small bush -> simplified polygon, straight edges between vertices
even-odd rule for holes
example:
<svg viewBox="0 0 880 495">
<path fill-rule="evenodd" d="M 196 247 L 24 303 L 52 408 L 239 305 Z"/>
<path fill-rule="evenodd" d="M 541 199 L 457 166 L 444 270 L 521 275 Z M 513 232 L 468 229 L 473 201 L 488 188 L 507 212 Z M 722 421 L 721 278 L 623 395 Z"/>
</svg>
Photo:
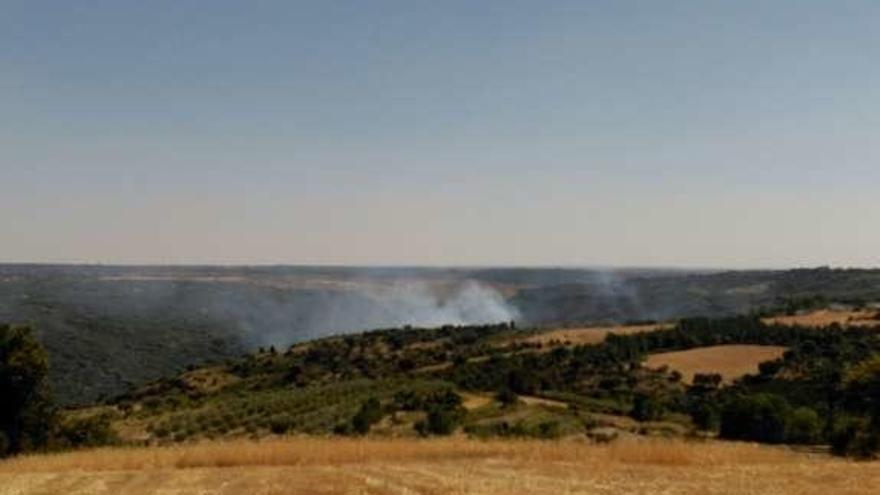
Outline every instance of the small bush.
<svg viewBox="0 0 880 495">
<path fill-rule="evenodd" d="M 380 421 L 383 416 L 383 414 L 380 402 L 375 398 L 371 398 L 363 403 L 360 409 L 352 419 L 351 423 L 353 432 L 362 435 L 367 434 L 372 426 L 374 424 Z"/>
<path fill-rule="evenodd" d="M 351 422 L 343 422 L 345 423 L 340 423 L 335 426 L 333 432 L 338 435 L 342 435 L 346 436 L 351 435 L 354 433 L 353 427 Z"/>
<path fill-rule="evenodd" d="M 286 433 L 295 427 L 295 422 L 290 416 L 286 415 L 278 415 L 271 418 L 269 422 L 269 428 L 272 433 L 277 434 L 282 434 Z"/>
<path fill-rule="evenodd" d="M 427 418 L 423 421 L 416 423 L 415 427 L 418 432 L 423 435 L 447 435 L 452 434 L 462 421 L 466 415 L 466 411 L 462 406 L 452 408 L 444 407 L 434 407 L 428 413 Z"/>
<path fill-rule="evenodd" d="M 55 438 L 59 447 L 67 448 L 94 447 L 118 443 L 119 438 L 111 426 L 110 416 L 104 415 L 96 415 L 89 417 L 69 420 L 61 424 L 55 434 Z"/>
<path fill-rule="evenodd" d="M 516 405 L 520 401 L 518 396 L 512 389 L 508 387 L 503 387 L 496 395 L 496 400 L 500 402 L 503 407 L 510 407 Z"/>
<path fill-rule="evenodd" d="M 633 406 L 629 416 L 639 421 L 653 421 L 661 419 L 665 414 L 665 409 L 661 403 L 655 398 L 646 394 L 637 394 L 634 398 Z"/>
<path fill-rule="evenodd" d="M 862 459 L 870 459 L 876 457 L 880 451 L 880 431 L 867 420 L 863 418 L 848 418 L 843 420 L 836 425 L 831 438 L 831 444 L 832 454 L 851 457 Z"/>
<path fill-rule="evenodd" d="M 547 439 L 555 439 L 561 437 L 561 429 L 560 425 L 558 421 L 551 420 L 542 422 L 538 425 L 538 433 L 540 438 Z"/>
<path fill-rule="evenodd" d="M 156 437 L 161 438 L 165 438 L 169 436 L 170 432 L 167 426 L 163 425 L 158 425 L 153 427 L 153 433 Z"/>
<path fill-rule="evenodd" d="M 525 437 L 530 435 L 523 421 L 521 421 L 511 424 L 507 421 L 502 421 L 486 424 L 469 425 L 465 429 L 466 433 L 482 438 L 497 437 Z"/>
<path fill-rule="evenodd" d="M 818 414 L 812 409 L 805 407 L 796 408 L 790 415 L 786 427 L 786 439 L 788 443 L 803 444 L 815 444 L 820 439 L 821 429 L 821 423 Z"/>
</svg>

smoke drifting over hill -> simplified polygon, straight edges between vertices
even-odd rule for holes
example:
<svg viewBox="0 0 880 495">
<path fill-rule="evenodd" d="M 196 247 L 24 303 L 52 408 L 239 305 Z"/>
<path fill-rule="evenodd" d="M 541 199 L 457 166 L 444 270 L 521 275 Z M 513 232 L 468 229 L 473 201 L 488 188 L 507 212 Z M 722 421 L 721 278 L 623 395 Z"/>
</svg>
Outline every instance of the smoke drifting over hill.
<svg viewBox="0 0 880 495">
<path fill-rule="evenodd" d="M 341 333 L 402 326 L 427 327 L 495 323 L 520 319 L 520 311 L 506 300 L 498 291 L 487 285 L 468 280 L 453 287 L 440 287 L 422 282 L 398 282 L 385 286 L 365 286 L 343 291 L 308 291 L 297 293 L 295 298 L 287 294 L 249 294 L 242 299 L 241 293 L 209 295 L 206 306 L 209 314 L 221 316 L 241 330 L 245 341 L 253 345 L 286 345 L 301 340 Z"/>
<path fill-rule="evenodd" d="M 509 304 L 499 292 L 488 286 L 472 281 L 467 281 L 445 296 L 438 294 L 438 290 L 425 283 L 407 283 L 394 285 L 388 289 L 368 294 L 381 308 L 384 313 L 379 327 L 409 325 L 423 327 L 432 327 L 444 325 L 462 325 L 492 323 L 515 320 L 520 317 L 520 313 L 513 305 Z"/>
</svg>

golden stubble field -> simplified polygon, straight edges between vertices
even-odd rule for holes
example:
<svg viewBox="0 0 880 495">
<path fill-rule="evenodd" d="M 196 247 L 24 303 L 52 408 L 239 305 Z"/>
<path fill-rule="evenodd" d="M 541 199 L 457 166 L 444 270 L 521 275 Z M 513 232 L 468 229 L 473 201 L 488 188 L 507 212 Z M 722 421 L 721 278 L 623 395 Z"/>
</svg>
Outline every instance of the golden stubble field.
<svg viewBox="0 0 880 495">
<path fill-rule="evenodd" d="M 479 441 L 460 438 L 429 440 L 293 438 L 272 440 L 215 442 L 168 447 L 105 449 L 19 458 L 0 463 L 0 493 L 5 494 L 265 494 L 612 494 L 874 494 L 880 484 L 880 463 L 855 463 L 818 454 L 800 453 L 781 448 L 713 441 L 695 442 L 658 439 L 636 439 L 601 445 L 575 440 L 550 442 L 530 441 Z"/>
<path fill-rule="evenodd" d="M 880 326 L 880 311 L 871 309 L 865 310 L 822 309 L 795 315 L 771 317 L 764 319 L 765 323 L 791 326 L 796 325 L 814 327 L 823 327 L 836 324 L 846 327 L 871 327 Z"/>
<path fill-rule="evenodd" d="M 695 374 L 700 373 L 719 373 L 725 382 L 729 383 L 743 375 L 758 373 L 760 362 L 771 361 L 781 357 L 787 348 L 778 346 L 746 345 L 719 345 L 686 350 L 660 353 L 649 355 L 644 366 L 651 368 L 659 368 L 664 366 L 682 373 L 685 382 L 691 383 Z"/>
<path fill-rule="evenodd" d="M 648 324 L 642 325 L 595 326 L 589 327 L 562 328 L 542 331 L 533 335 L 512 339 L 512 343 L 548 344 L 555 343 L 571 345 L 589 345 L 602 343 L 609 334 L 624 335 L 651 332 L 671 328 L 673 324 Z"/>
</svg>

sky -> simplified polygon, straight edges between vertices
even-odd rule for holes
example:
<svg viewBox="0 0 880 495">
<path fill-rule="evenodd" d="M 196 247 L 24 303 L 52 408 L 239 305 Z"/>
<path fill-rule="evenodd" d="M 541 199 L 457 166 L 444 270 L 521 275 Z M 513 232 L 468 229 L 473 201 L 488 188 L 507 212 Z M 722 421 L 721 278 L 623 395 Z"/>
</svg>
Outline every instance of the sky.
<svg viewBox="0 0 880 495">
<path fill-rule="evenodd" d="M 2 0 L 0 14 L 0 262 L 427 265 L 646 266 L 715 267 L 879 266 L 880 252 L 880 1 L 441 1 L 88 1 Z"/>
</svg>

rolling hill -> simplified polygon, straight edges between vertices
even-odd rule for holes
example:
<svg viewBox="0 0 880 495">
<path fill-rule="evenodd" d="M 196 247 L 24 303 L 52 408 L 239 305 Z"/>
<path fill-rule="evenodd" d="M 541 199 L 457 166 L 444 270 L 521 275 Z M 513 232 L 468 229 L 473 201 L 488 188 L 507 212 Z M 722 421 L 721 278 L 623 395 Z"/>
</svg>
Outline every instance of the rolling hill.
<svg viewBox="0 0 880 495">
<path fill-rule="evenodd" d="M 271 345 L 279 347 L 327 335 L 406 325 L 425 326 L 481 324 L 515 320 L 522 326 L 589 325 L 675 319 L 696 316 L 728 316 L 766 307 L 793 304 L 795 309 L 820 301 L 880 301 L 880 270 L 810 270 L 725 272 L 626 269 L 622 270 L 494 268 L 488 269 L 305 267 L 149 267 L 53 265 L 0 265 L 0 322 L 32 324 L 48 350 L 52 384 L 56 397 L 64 404 L 82 404 L 118 394 L 149 381 L 181 371 L 188 366 L 216 363 Z"/>
</svg>

